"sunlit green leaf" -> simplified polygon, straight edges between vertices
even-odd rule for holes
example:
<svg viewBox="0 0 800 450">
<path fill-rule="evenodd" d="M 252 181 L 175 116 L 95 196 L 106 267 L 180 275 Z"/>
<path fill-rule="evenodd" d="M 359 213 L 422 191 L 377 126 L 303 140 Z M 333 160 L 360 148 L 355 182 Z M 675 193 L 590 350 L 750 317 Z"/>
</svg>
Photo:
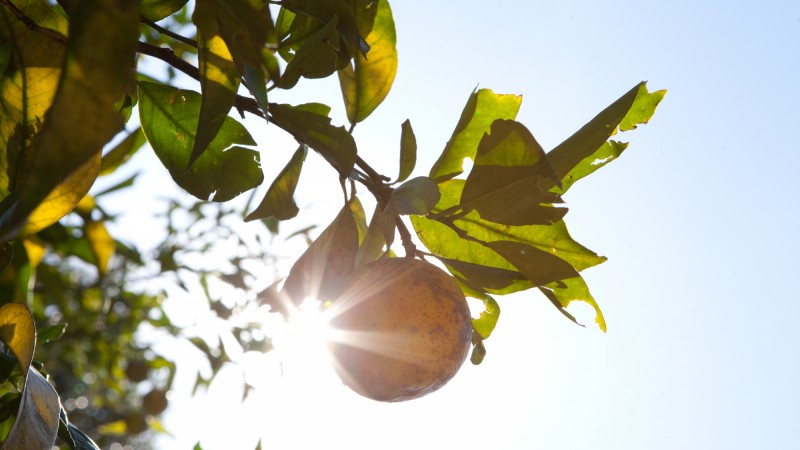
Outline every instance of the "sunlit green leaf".
<svg viewBox="0 0 800 450">
<path fill-rule="evenodd" d="M 341 211 L 334 220 L 320 235 L 298 259 L 293 266 L 284 284 L 282 293 L 286 294 L 291 301 L 298 304 L 308 297 L 320 300 L 330 300 L 336 297 L 343 288 L 345 282 L 354 269 L 355 258 L 358 247 L 358 229 L 349 203 L 343 207 Z"/>
<path fill-rule="evenodd" d="M 372 113 L 385 98 L 390 90 L 396 74 L 398 63 L 395 26 L 390 6 L 387 0 L 356 0 L 352 2 L 358 24 L 358 33 L 365 37 L 370 50 L 366 55 L 359 52 L 353 52 L 353 63 L 346 66 L 338 72 L 348 119 L 352 123 L 361 122 Z"/>
<path fill-rule="evenodd" d="M 495 299 L 487 295 L 483 298 L 485 310 L 480 313 L 479 317 L 472 320 L 473 328 L 484 340 L 489 338 L 497 323 L 500 315 L 500 308 Z"/>
<path fill-rule="evenodd" d="M 390 248 L 393 242 L 395 231 L 396 215 L 382 212 L 376 207 L 364 238 L 360 244 L 356 256 L 355 267 L 358 268 L 368 263 L 376 260 Z"/>
<path fill-rule="evenodd" d="M 233 118 L 227 117 L 219 132 L 207 149 L 192 166 L 190 170 L 185 171 L 192 149 L 201 101 L 200 94 L 193 91 L 181 90 L 161 84 L 139 81 L 140 115 L 143 129 L 153 149 L 178 185 L 201 200 L 208 200 L 213 194 L 213 201 L 228 201 L 240 193 L 258 186 L 263 180 L 263 174 L 260 168 L 258 152 L 238 145 L 256 145 L 255 141 L 243 126 Z"/>
<path fill-rule="evenodd" d="M 273 123 L 292 134 L 296 138 L 316 151 L 337 169 L 342 176 L 349 176 L 355 163 L 357 149 L 353 137 L 342 127 L 336 127 L 331 124 L 331 119 L 325 114 L 300 106 L 295 107 L 284 104 L 270 104 L 270 110 Z"/>
<path fill-rule="evenodd" d="M 605 332 L 607 328 L 604 317 L 597 303 L 589 291 L 588 287 L 582 277 L 578 276 L 573 278 L 563 279 L 539 288 L 549 299 L 563 308 L 567 308 L 569 304 L 575 301 L 585 302 L 595 310 L 595 321 L 601 330 Z"/>
<path fill-rule="evenodd" d="M 454 177 L 463 172 L 463 163 L 464 157 L 474 159 L 480 141 L 485 133 L 489 133 L 491 124 L 498 119 L 507 119 L 511 120 L 515 118 L 522 100 L 522 96 L 494 94 L 490 89 L 481 89 L 472 93 L 466 105 L 451 137 L 440 156 L 431 169 L 430 176 L 440 182 Z"/>
<path fill-rule="evenodd" d="M 407 181 L 393 190 L 390 196 L 387 208 L 387 212 L 406 215 L 411 214 L 421 215 L 430 212 L 439 200 L 440 196 L 439 189 L 435 181 L 427 177 L 417 177 Z"/>
<path fill-rule="evenodd" d="M 88 220 L 84 225 L 84 233 L 89 242 L 100 276 L 105 276 L 109 262 L 115 251 L 116 247 L 115 242 L 107 230 L 103 221 Z"/>
<path fill-rule="evenodd" d="M 103 1 L 76 1 L 70 11 L 69 38 L 67 42 L 67 57 L 56 95 L 44 118 L 43 125 L 32 146 L 26 153 L 26 162 L 11 195 L 4 200 L 0 210 L 5 211 L 0 218 L 0 239 L 9 239 L 17 234 L 33 210 L 50 194 L 52 190 L 99 153 L 107 141 L 122 128 L 124 118 L 117 112 L 116 104 L 123 96 L 133 75 L 134 57 L 138 33 L 139 15 L 136 6 L 123 7 L 111 0 Z"/>
<path fill-rule="evenodd" d="M 307 147 L 304 145 L 300 145 L 286 166 L 273 182 L 259 206 L 246 217 L 245 221 L 274 217 L 280 220 L 287 220 L 296 216 L 299 211 L 293 197 L 307 152 Z"/>
<path fill-rule="evenodd" d="M 218 17 L 220 13 L 214 0 L 198 0 L 192 18 L 197 27 L 198 39 L 198 56 L 201 90 L 201 104 L 194 143 L 188 165 L 191 166 L 206 149 L 223 125 L 228 114 L 235 101 L 241 77 L 239 70 L 233 60 L 233 56 L 221 34 Z"/>
<path fill-rule="evenodd" d="M 492 123 L 490 134 L 486 134 L 480 142 L 475 159 L 475 163 L 468 177 L 462 193 L 460 204 L 463 210 L 477 210 L 482 218 L 499 224 L 514 225 L 548 224 L 556 222 L 564 216 L 566 209 L 553 207 L 551 203 L 561 203 L 560 197 L 546 189 L 558 181 L 541 147 L 529 131 L 519 122 L 499 119 Z"/>
<path fill-rule="evenodd" d="M 45 344 L 60 339 L 63 335 L 67 327 L 67 323 L 60 323 L 38 330 L 37 331 L 37 344 Z"/>
<path fill-rule="evenodd" d="M 167 17 L 180 10 L 189 0 L 140 0 L 139 5 L 139 10 L 142 16 L 152 21 L 158 21 Z"/>
<path fill-rule="evenodd" d="M 558 177 L 563 180 L 563 188 L 552 187 L 553 192 L 563 193 L 576 181 L 598 169 L 618 156 L 625 148 L 626 144 L 617 142 L 605 143 L 616 132 L 634 129 L 637 124 L 646 123 L 654 113 L 657 106 L 667 91 L 657 91 L 649 94 L 644 81 L 629 91 L 605 109 L 574 134 L 552 150 L 547 155 Z"/>
<path fill-rule="evenodd" d="M 405 181 L 414 169 L 416 162 L 416 157 L 417 145 L 415 136 L 409 120 L 406 120 L 402 125 L 400 155 L 400 170 L 398 178 L 395 182 L 400 182 Z"/>
<path fill-rule="evenodd" d="M 147 141 L 140 127 L 137 128 L 112 149 L 102 156 L 101 164 L 99 171 L 99 175 L 106 175 L 113 172 L 119 167 L 130 159 L 141 147 Z"/>
</svg>

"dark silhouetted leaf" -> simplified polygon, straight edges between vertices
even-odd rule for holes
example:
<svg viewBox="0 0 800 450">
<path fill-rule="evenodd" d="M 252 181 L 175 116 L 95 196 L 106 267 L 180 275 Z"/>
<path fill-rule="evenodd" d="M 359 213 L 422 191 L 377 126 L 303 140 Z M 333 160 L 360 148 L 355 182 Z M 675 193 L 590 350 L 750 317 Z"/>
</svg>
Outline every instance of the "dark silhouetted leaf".
<svg viewBox="0 0 800 450">
<path fill-rule="evenodd" d="M 307 152 L 307 147 L 304 145 L 300 145 L 286 166 L 273 182 L 259 206 L 246 217 L 245 221 L 274 217 L 280 220 L 287 220 L 296 216 L 299 210 L 295 202 L 293 197 Z"/>
<path fill-rule="evenodd" d="M 541 147 L 528 130 L 518 122 L 500 119 L 491 124 L 491 134 L 486 134 L 481 141 L 475 157 L 475 163 L 468 177 L 462 193 L 460 204 L 465 211 L 476 209 L 483 219 L 500 224 L 512 225 L 550 224 L 560 220 L 566 212 L 566 208 L 554 208 L 551 203 L 561 202 L 561 197 L 546 190 L 554 183 L 559 182 Z"/>
<path fill-rule="evenodd" d="M 395 26 L 390 6 L 387 0 L 355 0 L 353 5 L 358 23 L 358 33 L 365 37 L 370 52 L 366 54 L 353 52 L 353 63 L 349 64 L 339 71 L 339 78 L 349 122 L 354 124 L 362 121 L 372 113 L 385 98 L 390 90 L 396 74 L 398 64 Z"/>
<path fill-rule="evenodd" d="M 547 155 L 559 179 L 564 180 L 565 184 L 561 190 L 553 186 L 553 191 L 562 193 L 577 180 L 599 168 L 587 171 L 587 167 L 591 168 L 602 162 L 608 162 L 609 155 L 619 155 L 623 149 L 618 142 L 609 148 L 604 145 L 609 138 L 618 132 L 634 129 L 638 123 L 646 123 L 654 113 L 657 106 L 667 91 L 657 91 L 649 94 L 643 81 L 605 109 L 569 138 L 550 151 Z M 588 164 L 583 161 L 588 160 Z"/>
<path fill-rule="evenodd" d="M 347 58 L 355 54 L 359 53 L 363 55 L 367 53 L 369 47 L 359 34 L 359 30 L 353 10 L 342 0 L 285 0 L 281 2 L 283 7 L 297 14 L 312 17 L 324 23 L 328 23 L 336 19 L 338 23 L 337 29 L 342 41 L 346 47 Z"/>
<path fill-rule="evenodd" d="M 185 171 L 192 149 L 201 101 L 200 94 L 155 83 L 139 81 L 139 104 L 142 127 L 154 151 L 178 185 L 201 200 L 208 200 L 213 194 L 213 201 L 228 201 L 243 192 L 259 185 L 263 180 L 263 174 L 260 168 L 258 151 L 236 145 L 256 145 L 255 141 L 243 126 L 231 117 L 227 117 L 219 132 L 207 149 L 192 166 L 189 171 Z"/>
<path fill-rule="evenodd" d="M 301 303 L 307 297 L 314 298 L 320 300 L 330 300 L 336 297 L 344 286 L 345 282 L 354 269 L 355 258 L 359 242 L 358 228 L 356 224 L 350 204 L 343 206 L 341 211 L 334 220 L 320 235 L 298 259 L 293 266 L 284 284 L 282 292 L 296 305 Z M 291 311 L 281 311 L 286 317 Z"/>
<path fill-rule="evenodd" d="M 42 127 L 30 149 L 26 149 L 24 170 L 17 174 L 18 178 L 13 191 L 0 206 L 0 240 L 9 240 L 18 234 L 29 216 L 56 188 L 95 158 L 99 168 L 99 155 L 104 145 L 122 128 L 123 118 L 117 111 L 117 103 L 124 95 L 134 72 L 133 67 L 138 31 L 139 15 L 135 5 L 125 6 L 109 0 L 76 2 L 71 9 L 66 61 L 52 106 L 46 112 Z M 25 228 L 25 232 L 31 233 L 51 224 L 41 221 Z M 58 220 L 51 211 L 48 207 L 47 220 Z M 59 203 L 58 207 L 65 208 L 70 199 Z M 69 207 L 74 207 L 80 199 L 81 195 Z M 42 57 L 51 58 L 55 55 L 46 53 Z M 90 175 L 85 171 L 82 178 Z M 4 15 L 8 9 L 3 7 Z"/>
<path fill-rule="evenodd" d="M 139 3 L 139 10 L 142 16 L 152 21 L 159 21 L 169 16 L 178 11 L 189 1 L 187 0 L 141 0 Z"/>
<path fill-rule="evenodd" d="M 307 78 L 324 78 L 336 71 L 339 47 L 338 48 L 339 38 L 336 28 L 338 21 L 337 17 L 334 17 L 312 35 L 305 39 L 295 54 L 288 63 L 278 83 L 281 88 L 289 89 L 295 86 L 301 76 Z"/>
<path fill-rule="evenodd" d="M 577 277 L 578 273 L 569 263 L 549 253 L 527 244 L 511 241 L 492 241 L 484 244 L 499 254 L 513 265 L 535 285 L 539 286 L 567 278 Z"/>
<path fill-rule="evenodd" d="M 343 127 L 336 127 L 332 125 L 327 113 L 323 114 L 319 111 L 314 111 L 304 105 L 295 107 L 283 104 L 270 104 L 270 110 L 273 122 L 281 128 L 287 131 L 300 141 L 316 151 L 337 169 L 342 176 L 349 176 L 355 163 L 357 151 L 354 139 Z"/>
<path fill-rule="evenodd" d="M 10 243 L 6 242 L 0 242 L 0 274 L 9 266 L 13 259 L 13 247 Z"/>
<path fill-rule="evenodd" d="M 386 209 L 388 213 L 408 215 L 411 214 L 421 215 L 426 214 L 432 210 L 439 200 L 440 196 L 439 189 L 435 181 L 427 177 L 417 177 L 407 181 L 393 190 Z"/>
<path fill-rule="evenodd" d="M 417 145 L 415 136 L 409 120 L 406 120 L 402 125 L 400 155 L 400 170 L 398 178 L 395 182 L 400 182 L 405 181 L 414 169 L 416 162 L 416 157 Z"/>
<path fill-rule="evenodd" d="M 474 292 L 469 292 L 473 297 L 484 299 L 480 292 L 493 292 L 500 291 L 519 282 L 526 280 L 525 276 L 517 271 L 486 266 L 481 264 L 465 262 L 449 258 L 439 257 L 439 258 L 456 278 L 460 282 Z"/>
<path fill-rule="evenodd" d="M 455 177 L 463 172 L 463 163 L 464 157 L 474 159 L 478 146 L 484 134 L 489 132 L 491 124 L 498 119 L 507 119 L 511 120 L 515 118 L 522 100 L 521 96 L 496 94 L 488 89 L 481 89 L 472 93 L 466 105 L 451 137 L 440 156 L 431 169 L 430 176 L 439 182 Z"/>
<path fill-rule="evenodd" d="M 236 98 L 241 78 L 239 70 L 233 60 L 233 56 L 221 34 L 219 22 L 220 11 L 215 0 L 198 0 L 192 18 L 197 27 L 198 56 L 201 91 L 202 95 L 199 115 L 192 152 L 188 164 L 187 170 L 206 149 L 223 125 Z"/>
<path fill-rule="evenodd" d="M 482 363 L 484 359 L 486 354 L 486 350 L 482 340 L 479 339 L 474 345 L 471 355 L 470 360 L 473 365 L 478 365 Z"/>
<path fill-rule="evenodd" d="M 106 153 L 102 158 L 99 171 L 99 175 L 106 175 L 112 173 L 120 166 L 129 160 L 141 147 L 147 141 L 140 127 L 133 131 L 124 139 L 111 150 Z"/>
</svg>

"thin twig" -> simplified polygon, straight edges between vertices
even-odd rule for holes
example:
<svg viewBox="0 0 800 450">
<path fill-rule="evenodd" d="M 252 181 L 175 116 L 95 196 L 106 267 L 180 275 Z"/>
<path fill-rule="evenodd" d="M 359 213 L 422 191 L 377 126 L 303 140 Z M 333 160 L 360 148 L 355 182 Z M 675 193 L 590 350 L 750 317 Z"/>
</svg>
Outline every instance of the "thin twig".
<svg viewBox="0 0 800 450">
<path fill-rule="evenodd" d="M 39 33 L 55 41 L 63 44 L 66 43 L 66 37 L 60 33 L 54 30 L 40 26 L 32 19 L 19 9 L 9 0 L 0 0 L 2 4 L 12 11 L 12 12 L 25 26 L 31 30 Z"/>
<path fill-rule="evenodd" d="M 161 34 L 165 35 L 171 38 L 184 43 L 192 47 L 197 48 L 197 41 L 183 36 L 160 26 L 151 20 L 141 16 L 141 21 Z"/>
<path fill-rule="evenodd" d="M 395 225 L 399 232 L 401 238 L 401 242 L 403 246 L 405 253 L 405 258 L 414 258 L 416 254 L 416 247 L 412 241 L 411 235 L 408 229 L 403 221 L 399 215 L 396 216 Z"/>
</svg>

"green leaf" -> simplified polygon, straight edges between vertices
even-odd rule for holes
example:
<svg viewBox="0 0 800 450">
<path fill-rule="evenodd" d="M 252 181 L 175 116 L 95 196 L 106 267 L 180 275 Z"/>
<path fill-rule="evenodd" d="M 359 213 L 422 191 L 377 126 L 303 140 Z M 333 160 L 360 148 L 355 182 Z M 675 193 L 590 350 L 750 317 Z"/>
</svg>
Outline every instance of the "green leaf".
<svg viewBox="0 0 800 450">
<path fill-rule="evenodd" d="M 410 214 L 423 215 L 431 211 L 438 202 L 440 198 L 439 188 L 434 180 L 427 177 L 421 176 L 407 181 L 393 190 L 390 196 L 387 208 L 388 213 L 408 215 Z"/>
<path fill-rule="evenodd" d="M 214 0 L 198 0 L 192 18 L 197 27 L 198 39 L 198 55 L 201 91 L 202 95 L 201 104 L 194 143 L 187 170 L 206 149 L 223 125 L 236 98 L 241 78 L 239 70 L 233 60 L 233 56 L 221 34 L 218 17 L 221 13 Z"/>
<path fill-rule="evenodd" d="M 293 197 L 307 152 L 307 147 L 304 145 L 300 145 L 286 166 L 277 177 L 269 188 L 264 198 L 257 208 L 248 215 L 244 220 L 248 221 L 273 217 L 279 220 L 287 220 L 296 216 L 299 211 Z"/>
<path fill-rule="evenodd" d="M 392 86 L 397 70 L 398 62 L 395 25 L 388 0 L 355 0 L 353 5 L 358 23 L 358 32 L 365 37 L 369 50 L 368 54 L 354 53 L 353 62 L 338 72 L 348 119 L 353 124 L 360 122 L 370 115 L 386 97 Z"/>
<path fill-rule="evenodd" d="M 591 155 L 578 163 L 561 179 L 562 187 L 554 186 L 551 191 L 558 194 L 562 194 L 568 190 L 575 182 L 589 175 L 619 157 L 629 144 L 613 140 L 608 140 L 596 151 Z"/>
<path fill-rule="evenodd" d="M 481 89 L 472 93 L 464 109 L 457 125 L 451 137 L 440 156 L 431 169 L 430 176 L 440 182 L 453 178 L 463 172 L 463 163 L 464 157 L 474 159 L 479 143 L 485 133 L 489 133 L 491 124 L 498 119 L 508 119 L 512 120 L 516 117 L 522 98 L 521 96 L 496 94 L 488 89 Z"/>
<path fill-rule="evenodd" d="M 130 159 L 141 147 L 147 141 L 140 127 L 132 132 L 111 150 L 102 156 L 99 172 L 99 175 L 106 175 L 111 173 Z"/>
<path fill-rule="evenodd" d="M 400 154 L 400 170 L 398 178 L 395 182 L 400 182 L 405 181 L 414 169 L 416 162 L 416 157 L 417 145 L 415 136 L 409 120 L 408 119 L 402 124 Z"/>
<path fill-rule="evenodd" d="M 282 89 L 289 89 L 295 86 L 301 76 L 307 78 L 324 78 L 336 71 L 339 49 L 338 45 L 339 39 L 336 29 L 338 19 L 335 15 L 330 21 L 326 22 L 324 26 L 305 39 L 295 54 L 288 63 L 278 83 Z"/>
<path fill-rule="evenodd" d="M 231 117 L 227 117 L 219 132 L 207 149 L 192 166 L 190 170 L 185 171 L 193 146 L 202 96 L 196 92 L 150 82 L 139 81 L 139 104 L 142 127 L 147 138 L 156 154 L 170 173 L 175 182 L 189 193 L 202 200 L 208 200 L 213 196 L 213 201 L 221 202 L 229 200 L 243 192 L 259 185 L 263 180 L 263 174 L 260 168 L 258 151 L 236 145 L 256 145 L 255 141 L 242 125 Z"/>
<path fill-rule="evenodd" d="M 500 315 L 500 308 L 495 299 L 490 296 L 486 295 L 483 299 L 485 310 L 481 312 L 478 318 L 472 320 L 473 328 L 480 336 L 484 340 L 489 338 L 496 325 Z"/>
<path fill-rule="evenodd" d="M 283 7 L 297 14 L 314 18 L 322 22 L 328 23 L 336 18 L 338 22 L 337 30 L 342 42 L 345 46 L 345 53 L 349 56 L 358 53 L 365 54 L 370 49 L 359 34 L 359 30 L 353 10 L 342 0 L 282 0 Z"/>
<path fill-rule="evenodd" d="M 270 104 L 270 110 L 273 123 L 293 135 L 296 139 L 312 148 L 325 158 L 344 177 L 349 176 L 354 166 L 357 152 L 356 144 L 352 136 L 342 127 L 334 127 L 331 123 L 331 119 L 319 111 L 314 111 L 301 105 L 296 107 L 284 104 Z"/>
<path fill-rule="evenodd" d="M 506 288 L 520 282 L 527 280 L 520 272 L 514 270 L 502 269 L 494 267 L 490 267 L 480 264 L 460 261 L 439 256 L 438 259 L 443 262 L 452 275 L 466 288 L 465 294 L 484 300 L 486 294 L 481 294 L 487 292 L 494 292 L 501 291 Z"/>
<path fill-rule="evenodd" d="M 135 6 L 124 7 L 112 0 L 75 2 L 70 11 L 70 25 L 66 59 L 56 95 L 44 118 L 43 125 L 31 148 L 25 151 L 24 171 L 19 174 L 13 193 L 4 200 L 0 208 L 4 212 L 0 218 L 0 240 L 8 240 L 17 235 L 28 217 L 53 190 L 94 158 L 98 158 L 103 147 L 122 127 L 124 119 L 117 111 L 116 104 L 124 95 L 133 75 L 134 58 L 138 33 L 139 15 Z M 49 224 L 38 223 L 39 229 Z"/>
<path fill-rule="evenodd" d="M 343 208 L 334 220 L 296 261 L 289 273 L 284 284 L 281 294 L 285 296 L 296 305 L 301 303 L 305 298 L 309 297 L 324 301 L 336 298 L 344 287 L 346 281 L 354 270 L 355 259 L 359 243 L 359 234 L 351 205 L 347 204 Z M 285 305 L 271 305 L 286 317 L 291 313 Z"/>
<path fill-rule="evenodd" d="M 36 340 L 36 332 L 32 314 L 27 307 L 19 303 L 8 303 L 0 307 L 0 338 L 16 356 L 22 370 L 24 382 L 22 390 L 22 397 L 15 422 L 2 446 L 2 450 L 48 449 L 52 447 L 56 439 L 59 423 L 60 402 L 57 393 L 42 375 L 31 366 Z"/>
<path fill-rule="evenodd" d="M 554 305 L 561 307 L 563 313 L 572 320 L 577 323 L 576 319 L 562 309 L 567 307 L 574 301 L 579 301 L 584 302 L 591 306 L 595 311 L 595 321 L 599 327 L 603 332 L 607 331 L 606 323 L 603 315 L 597 303 L 589 291 L 588 287 L 582 277 L 578 276 L 573 278 L 563 279 L 539 288 L 551 301 Z"/>
<path fill-rule="evenodd" d="M 152 21 L 159 21 L 167 17 L 180 10 L 189 0 L 141 0 L 139 3 L 139 11 L 142 16 Z"/>
<path fill-rule="evenodd" d="M 474 345 L 473 350 L 471 354 L 470 360 L 473 365 L 477 365 L 481 364 L 484 359 L 486 354 L 486 350 L 482 340 L 479 339 Z"/>
<path fill-rule="evenodd" d="M 375 208 L 372 218 L 363 240 L 360 244 L 356 256 L 355 263 L 355 267 L 359 268 L 368 263 L 376 260 L 382 255 L 389 250 L 394 240 L 396 219 L 396 215 L 380 211 L 380 208 Z"/>
<path fill-rule="evenodd" d="M 42 329 L 37 331 L 37 340 L 38 344 L 44 344 L 55 341 L 62 337 L 68 325 L 62 322 Z"/>
<path fill-rule="evenodd" d="M 612 148 L 605 146 L 607 140 L 619 131 L 632 130 L 638 124 L 647 122 L 653 114 L 657 106 L 667 91 L 657 91 L 649 94 L 643 81 L 605 109 L 574 134 L 547 154 L 558 178 L 563 180 L 564 185 L 561 189 L 553 186 L 553 192 L 563 193 L 576 181 L 597 169 L 597 164 L 609 162 L 608 155 L 616 153 L 616 158 L 624 149 L 620 143 L 610 144 Z"/>
<path fill-rule="evenodd" d="M 486 134 L 480 142 L 475 159 L 475 163 L 467 179 L 461 198 L 461 206 L 466 212 L 475 208 L 483 219 L 500 224 L 511 225 L 549 224 L 559 221 L 566 212 L 566 208 L 554 208 L 551 203 L 561 203 L 561 197 L 546 190 L 551 185 L 559 181 L 548 161 L 542 148 L 528 130 L 521 124 L 515 121 L 499 119 L 491 123 L 491 134 Z"/>
</svg>

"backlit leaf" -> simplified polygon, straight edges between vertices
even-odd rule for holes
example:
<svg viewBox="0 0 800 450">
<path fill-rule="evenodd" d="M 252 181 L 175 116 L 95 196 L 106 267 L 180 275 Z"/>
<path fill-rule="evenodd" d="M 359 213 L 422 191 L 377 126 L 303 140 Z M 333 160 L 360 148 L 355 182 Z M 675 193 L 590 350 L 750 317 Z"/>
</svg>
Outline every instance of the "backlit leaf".
<svg viewBox="0 0 800 450">
<path fill-rule="evenodd" d="M 416 157 L 417 145 L 415 136 L 409 120 L 406 120 L 402 125 L 400 152 L 400 170 L 398 178 L 395 182 L 400 182 L 405 181 L 414 169 L 416 162 Z"/>
<path fill-rule="evenodd" d="M 369 50 L 369 46 L 365 43 L 359 34 L 359 28 L 356 22 L 356 17 L 352 9 L 342 0 L 282 0 L 283 7 L 297 14 L 312 17 L 322 22 L 328 23 L 336 18 L 338 23 L 337 29 L 342 41 L 346 47 L 347 58 L 357 53 L 365 54 Z"/>
<path fill-rule="evenodd" d="M 280 220 L 287 220 L 296 216 L 299 211 L 293 197 L 307 152 L 307 147 L 304 145 L 300 145 L 286 166 L 273 182 L 259 206 L 246 217 L 245 221 L 274 217 Z"/>
<path fill-rule="evenodd" d="M 359 243 L 359 233 L 350 204 L 344 206 L 335 219 L 320 235 L 298 259 L 293 266 L 284 284 L 282 292 L 295 304 L 299 304 L 307 297 L 323 300 L 330 300 L 336 297 L 344 287 L 345 282 L 354 269 L 355 258 Z M 289 312 L 284 306 L 282 312 Z"/>
<path fill-rule="evenodd" d="M 479 144 L 484 134 L 489 132 L 491 124 L 498 119 L 507 119 L 511 120 L 515 118 L 522 100 L 522 96 L 494 94 L 490 89 L 479 89 L 471 94 L 453 133 L 442 153 L 431 169 L 430 176 L 440 182 L 455 177 L 463 172 L 463 162 L 464 158 L 474 159 Z"/>
<path fill-rule="evenodd" d="M 376 207 L 364 238 L 360 244 L 356 256 L 355 267 L 358 268 L 368 263 L 376 260 L 390 248 L 394 240 L 396 215 L 382 212 Z"/>
<path fill-rule="evenodd" d="M 273 123 L 287 131 L 300 141 L 315 150 L 337 169 L 342 176 L 349 176 L 354 166 L 357 152 L 356 144 L 352 136 L 342 127 L 336 127 L 331 124 L 331 119 L 319 111 L 313 111 L 300 105 L 296 107 L 284 104 L 270 104 L 270 111 Z"/>
<path fill-rule="evenodd" d="M 500 308 L 495 299 L 487 295 L 483 298 L 485 310 L 481 312 L 478 318 L 472 320 L 473 328 L 484 340 L 489 338 L 497 323 L 500 315 Z"/>
<path fill-rule="evenodd" d="M 567 262 L 549 253 L 527 244 L 513 241 L 492 241 L 485 244 L 499 254 L 513 265 L 529 280 L 535 285 L 539 286 L 567 278 L 578 276 L 578 272 Z"/>
<path fill-rule="evenodd" d="M 116 247 L 115 242 L 107 230 L 103 221 L 97 221 L 89 220 L 84 225 L 84 229 L 85 235 L 88 240 L 96 261 L 96 266 L 101 277 L 106 274 L 109 262 L 115 251 Z"/>
<path fill-rule="evenodd" d="M 486 266 L 481 264 L 465 262 L 449 258 L 439 257 L 439 260 L 443 262 L 447 268 L 455 278 L 470 290 L 464 293 L 478 298 L 483 299 L 485 294 L 481 294 L 481 292 L 494 292 L 501 291 L 506 288 L 527 279 L 521 273 L 517 271 Z"/>
<path fill-rule="evenodd" d="M 406 215 L 411 214 L 421 215 L 426 214 L 432 210 L 439 200 L 440 196 L 439 189 L 435 181 L 427 177 L 417 177 L 407 181 L 393 190 L 390 196 L 387 212 Z"/>
<path fill-rule="evenodd" d="M 53 189 L 93 158 L 97 157 L 105 144 L 123 127 L 124 119 L 117 111 L 116 103 L 123 97 L 132 77 L 139 22 L 138 10 L 133 3 L 127 6 L 111 0 L 75 1 L 70 10 L 69 37 L 67 44 L 67 57 L 56 95 L 44 118 L 42 127 L 30 149 L 26 150 L 24 170 L 19 176 L 13 192 L 0 206 L 0 239 L 8 240 L 17 234 L 29 216 Z"/>
<path fill-rule="evenodd" d="M 0 338 L 16 356 L 22 370 L 24 382 L 21 401 L 14 424 L 1 448 L 5 450 L 50 449 L 55 441 L 58 429 L 60 404 L 58 396 L 50 384 L 31 365 L 36 342 L 36 332 L 32 314 L 27 307 L 19 303 L 8 303 L 0 307 Z"/>
<path fill-rule="evenodd" d="M 223 125 L 228 114 L 235 101 L 241 77 L 227 44 L 221 35 L 218 17 L 220 13 L 214 0 L 198 0 L 192 18 L 197 27 L 198 39 L 198 56 L 201 90 L 202 96 L 193 149 L 188 163 L 190 167 L 206 149 Z"/>
<path fill-rule="evenodd" d="M 360 122 L 370 115 L 386 97 L 392 86 L 397 70 L 398 63 L 395 26 L 390 6 L 387 0 L 354 0 L 353 5 L 358 23 L 358 33 L 365 37 L 370 50 L 366 55 L 359 52 L 353 52 L 353 62 L 338 72 L 348 119 L 352 124 Z"/>
<path fill-rule="evenodd" d="M 324 78 L 336 71 L 339 47 L 338 48 L 339 37 L 336 30 L 338 19 L 335 15 L 331 20 L 309 37 L 305 39 L 295 54 L 288 63 L 278 83 L 282 89 L 289 89 L 295 86 L 301 76 L 307 78 Z"/>
<path fill-rule="evenodd" d="M 566 208 L 555 208 L 551 204 L 561 202 L 561 197 L 546 190 L 554 183 L 559 182 L 553 171 L 542 148 L 527 129 L 518 122 L 500 119 L 491 124 L 491 134 L 486 134 L 480 142 L 475 159 L 475 163 L 466 181 L 460 203 L 464 210 L 476 209 L 482 218 L 499 224 L 514 225 L 549 224 L 560 220 L 566 212 Z"/>
<path fill-rule="evenodd" d="M 606 145 L 606 141 L 617 132 L 634 129 L 637 124 L 646 123 L 654 113 L 657 106 L 667 91 L 648 92 L 645 83 L 641 82 L 605 109 L 574 134 L 556 147 L 547 154 L 557 176 L 565 182 L 564 188 L 553 187 L 553 192 L 563 193 L 577 180 L 587 175 L 617 156 L 624 150 L 623 144 L 617 143 Z"/>
<path fill-rule="evenodd" d="M 152 21 L 158 21 L 167 17 L 180 10 L 189 0 L 141 0 L 139 3 L 139 10 L 142 16 Z"/>
<path fill-rule="evenodd" d="M 142 127 L 154 151 L 179 186 L 201 200 L 208 200 L 213 196 L 213 201 L 228 201 L 243 192 L 259 185 L 263 180 L 263 174 L 260 168 L 258 151 L 237 145 L 256 145 L 255 141 L 243 126 L 233 118 L 227 116 L 218 134 L 188 172 L 186 169 L 193 146 L 202 96 L 196 92 L 150 82 L 139 81 L 139 104 Z"/>
<path fill-rule="evenodd" d="M 595 312 L 595 321 L 599 327 L 603 332 L 607 331 L 606 323 L 603 315 L 597 303 L 589 291 L 588 287 L 582 277 L 578 276 L 573 278 L 563 279 L 539 288 L 555 304 L 556 302 L 564 308 L 568 307 L 571 302 L 578 301 L 585 302 L 593 308 Z"/>
<path fill-rule="evenodd" d="M 102 156 L 101 164 L 99 171 L 99 175 L 106 175 L 113 172 L 119 167 L 130 159 L 141 147 L 147 141 L 140 127 L 132 132 L 112 149 Z"/>
</svg>

